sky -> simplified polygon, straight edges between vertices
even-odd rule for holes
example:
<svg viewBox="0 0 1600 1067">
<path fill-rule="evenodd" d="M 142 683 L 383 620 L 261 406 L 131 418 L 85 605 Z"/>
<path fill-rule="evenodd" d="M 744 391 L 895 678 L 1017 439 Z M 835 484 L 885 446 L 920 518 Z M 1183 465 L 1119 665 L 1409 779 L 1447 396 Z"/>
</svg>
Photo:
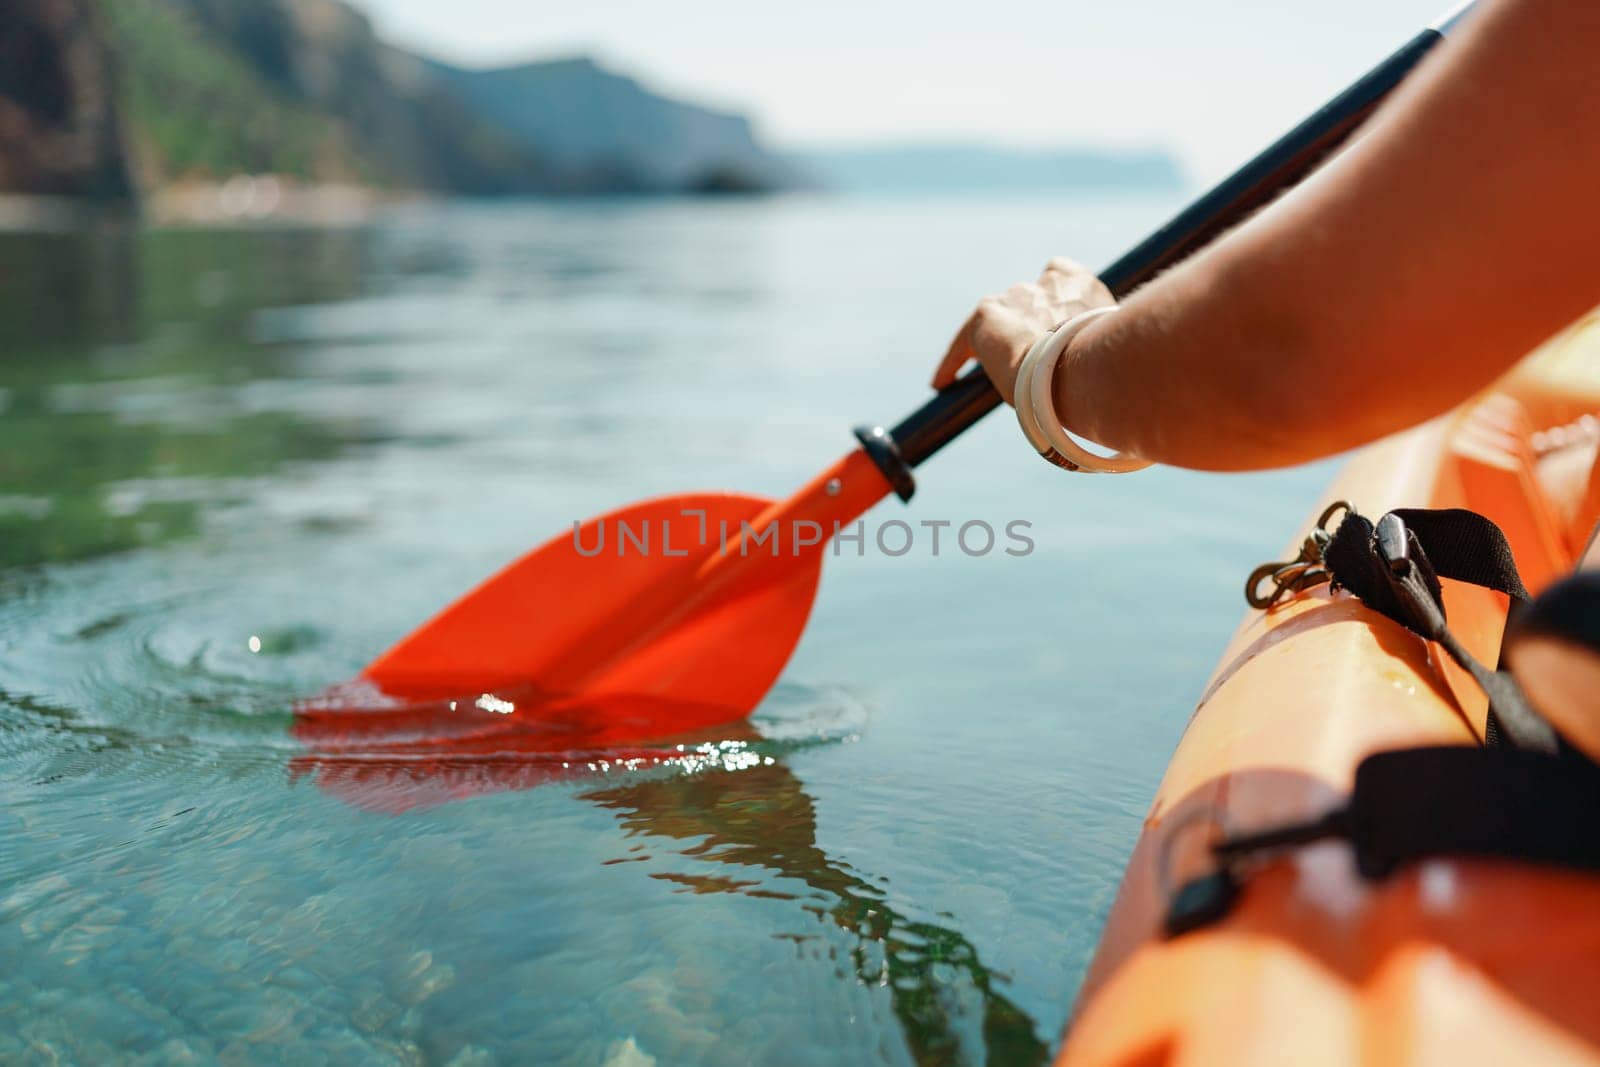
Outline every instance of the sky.
<svg viewBox="0 0 1600 1067">
<path fill-rule="evenodd" d="M 1175 151 L 1193 179 L 1209 181 L 1225 174 L 1440 15 L 1452 0 L 1047 0 L 953 3 L 948 0 L 818 0 L 781 4 L 766 0 L 590 0 L 580 3 L 536 4 L 523 0 L 355 0 L 387 40 L 472 67 L 584 52 L 668 95 L 749 114 L 763 140 L 776 147 L 793 148 L 910 141 L 982 141 L 1021 147 L 1161 145 Z"/>
</svg>

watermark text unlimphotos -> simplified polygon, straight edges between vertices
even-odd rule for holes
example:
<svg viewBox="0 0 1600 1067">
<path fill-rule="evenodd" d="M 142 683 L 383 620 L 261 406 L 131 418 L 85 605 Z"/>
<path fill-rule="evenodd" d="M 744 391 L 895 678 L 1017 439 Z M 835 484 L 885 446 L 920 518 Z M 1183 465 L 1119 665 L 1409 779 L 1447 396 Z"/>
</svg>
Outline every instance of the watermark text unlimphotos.
<svg viewBox="0 0 1600 1067">
<path fill-rule="evenodd" d="M 683 509 L 679 516 L 692 522 L 658 518 L 633 520 L 605 519 L 592 523 L 573 522 L 573 542 L 576 552 L 585 558 L 684 557 L 710 547 L 720 555 L 798 557 L 830 542 L 835 557 L 850 551 L 861 557 L 871 552 L 894 559 L 921 552 L 934 557 L 956 552 L 972 558 L 998 554 L 1023 558 L 1033 553 L 1032 522 L 1015 518 L 997 525 L 981 519 L 959 522 L 943 519 L 925 519 L 914 523 L 896 519 L 870 524 L 865 520 L 828 525 L 807 519 L 771 520 L 763 524 L 747 521 L 709 520 L 704 509 Z"/>
</svg>

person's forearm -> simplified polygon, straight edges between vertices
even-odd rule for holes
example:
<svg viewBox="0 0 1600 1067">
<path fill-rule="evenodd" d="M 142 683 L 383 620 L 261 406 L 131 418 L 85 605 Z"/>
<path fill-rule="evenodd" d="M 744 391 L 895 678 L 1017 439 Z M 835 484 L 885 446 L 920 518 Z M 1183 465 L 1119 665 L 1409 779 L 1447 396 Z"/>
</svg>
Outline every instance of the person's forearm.
<svg viewBox="0 0 1600 1067">
<path fill-rule="evenodd" d="M 1341 451 L 1441 413 L 1486 386 L 1520 355 L 1600 300 L 1600 84 L 1591 73 L 1600 48 L 1600 5 L 1588 0 L 1504 0 L 1492 3 L 1441 49 L 1377 117 L 1363 138 L 1288 198 L 1128 299 L 1121 312 L 1091 325 L 1073 344 L 1056 379 L 1056 405 L 1066 426 L 1103 445 L 1182 467 L 1230 470 L 1286 465 Z"/>
</svg>

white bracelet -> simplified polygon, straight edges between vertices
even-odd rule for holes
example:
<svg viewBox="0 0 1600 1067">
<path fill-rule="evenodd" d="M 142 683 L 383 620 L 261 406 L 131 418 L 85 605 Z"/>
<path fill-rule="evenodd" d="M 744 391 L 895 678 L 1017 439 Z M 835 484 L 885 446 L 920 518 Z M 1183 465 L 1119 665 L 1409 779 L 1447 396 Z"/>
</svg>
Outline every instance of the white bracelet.
<svg viewBox="0 0 1600 1067">
<path fill-rule="evenodd" d="M 1039 454 L 1049 461 L 1068 470 L 1105 473 L 1127 473 L 1150 467 L 1152 462 L 1121 453 L 1102 455 L 1090 452 L 1076 441 L 1061 424 L 1054 405 L 1053 380 L 1060 359 L 1074 337 L 1093 321 L 1117 310 L 1116 304 L 1086 311 L 1062 323 L 1036 341 L 1022 361 L 1014 385 L 1017 415 L 1024 434 Z"/>
<path fill-rule="evenodd" d="M 1034 370 L 1042 354 L 1059 330 L 1059 324 L 1057 329 L 1043 334 L 1036 340 L 1020 364 L 1013 384 L 1014 392 L 1013 401 L 1018 421 L 1025 436 L 1038 453 L 1048 461 L 1064 469 L 1075 472 L 1083 469 L 1053 449 L 1036 420 L 1033 394 L 1029 384 L 1032 380 Z"/>
</svg>

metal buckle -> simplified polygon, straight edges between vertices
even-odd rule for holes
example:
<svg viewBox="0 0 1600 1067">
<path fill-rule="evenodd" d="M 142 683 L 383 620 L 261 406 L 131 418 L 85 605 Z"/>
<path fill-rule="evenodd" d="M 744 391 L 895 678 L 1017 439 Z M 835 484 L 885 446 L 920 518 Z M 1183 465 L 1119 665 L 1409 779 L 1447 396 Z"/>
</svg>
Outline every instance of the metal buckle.
<svg viewBox="0 0 1600 1067">
<path fill-rule="evenodd" d="M 1303 542 L 1298 556 L 1293 560 L 1269 562 L 1254 569 L 1247 580 L 1245 595 L 1250 607 L 1268 611 L 1284 599 L 1330 582 L 1331 576 L 1323 565 L 1323 552 L 1333 537 L 1328 525 L 1336 514 L 1354 511 L 1348 502 L 1341 500 L 1332 503 L 1323 511 L 1312 530 Z M 1270 590 L 1262 589 L 1270 582 Z"/>
</svg>

